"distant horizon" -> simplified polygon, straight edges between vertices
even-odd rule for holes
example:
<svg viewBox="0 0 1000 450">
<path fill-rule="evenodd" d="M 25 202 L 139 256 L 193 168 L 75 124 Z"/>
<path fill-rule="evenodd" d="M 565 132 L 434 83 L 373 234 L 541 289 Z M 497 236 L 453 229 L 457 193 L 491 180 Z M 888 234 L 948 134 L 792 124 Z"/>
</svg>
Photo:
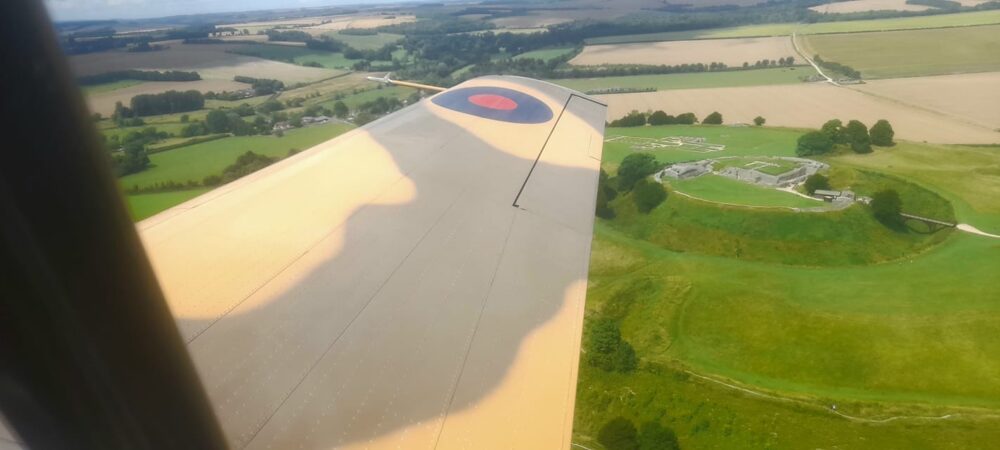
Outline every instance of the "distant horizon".
<svg viewBox="0 0 1000 450">
<path fill-rule="evenodd" d="M 112 20 L 130 21 L 137 20 L 151 20 L 171 17 L 265 11 L 344 6 L 368 6 L 392 4 L 414 3 L 420 0 L 245 0 L 241 1 L 223 0 L 43 0 L 53 22 L 97 21 Z"/>
</svg>

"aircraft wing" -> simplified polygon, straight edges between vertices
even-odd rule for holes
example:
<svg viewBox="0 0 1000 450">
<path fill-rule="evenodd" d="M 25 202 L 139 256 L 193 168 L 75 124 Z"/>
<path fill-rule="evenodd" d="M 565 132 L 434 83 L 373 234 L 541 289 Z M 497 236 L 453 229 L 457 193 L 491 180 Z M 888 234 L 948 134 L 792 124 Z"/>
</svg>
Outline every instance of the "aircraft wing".
<svg viewBox="0 0 1000 450">
<path fill-rule="evenodd" d="M 139 223 L 140 236 L 223 428 L 234 448 L 552 449 L 569 448 L 596 192 L 606 106 L 585 96 L 548 83 L 517 77 L 486 77 L 472 80 Z"/>
</svg>

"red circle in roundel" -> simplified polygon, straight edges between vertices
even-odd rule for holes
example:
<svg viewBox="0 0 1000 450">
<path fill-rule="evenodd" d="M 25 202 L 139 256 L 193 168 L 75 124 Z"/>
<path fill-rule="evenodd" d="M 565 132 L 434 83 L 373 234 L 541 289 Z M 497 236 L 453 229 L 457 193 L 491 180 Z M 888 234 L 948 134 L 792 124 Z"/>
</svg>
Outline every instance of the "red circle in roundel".
<svg viewBox="0 0 1000 450">
<path fill-rule="evenodd" d="M 469 102 L 475 105 L 485 108 L 496 110 L 507 111 L 516 109 L 518 105 L 514 100 L 500 95 L 490 94 L 476 94 L 468 97 Z"/>
</svg>

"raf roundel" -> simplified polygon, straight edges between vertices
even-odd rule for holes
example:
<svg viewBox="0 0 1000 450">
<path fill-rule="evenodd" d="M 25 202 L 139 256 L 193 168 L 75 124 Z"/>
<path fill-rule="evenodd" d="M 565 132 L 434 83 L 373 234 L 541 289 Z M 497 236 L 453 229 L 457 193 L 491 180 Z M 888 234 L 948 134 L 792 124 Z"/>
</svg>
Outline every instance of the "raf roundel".
<svg viewBox="0 0 1000 450">
<path fill-rule="evenodd" d="M 545 123 L 552 119 L 554 113 L 545 103 L 530 95 L 511 89 L 496 87 L 470 87 L 449 90 L 432 98 L 432 102 L 439 106 L 456 111 L 488 119 L 512 123 L 525 124 Z"/>
</svg>

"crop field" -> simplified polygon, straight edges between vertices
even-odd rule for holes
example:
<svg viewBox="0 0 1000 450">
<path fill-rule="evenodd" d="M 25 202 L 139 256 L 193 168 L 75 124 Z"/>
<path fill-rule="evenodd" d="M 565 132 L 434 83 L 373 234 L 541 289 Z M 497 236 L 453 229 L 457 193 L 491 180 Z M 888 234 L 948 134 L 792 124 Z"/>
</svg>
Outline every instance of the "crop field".
<svg viewBox="0 0 1000 450">
<path fill-rule="evenodd" d="M 309 32 L 315 31 L 319 33 L 350 28 L 374 28 L 380 26 L 409 22 L 416 20 L 413 16 L 403 15 L 388 16 L 375 14 L 362 14 L 321 16 L 265 21 L 248 22 L 218 25 L 240 29 L 247 29 L 251 31 L 270 29 L 281 26 L 296 28 Z"/>
<path fill-rule="evenodd" d="M 691 111 L 701 118 L 714 111 L 721 112 L 726 123 L 752 123 L 753 118 L 759 115 L 767 119 L 767 126 L 817 128 L 829 119 L 838 118 L 842 120 L 857 119 L 870 126 L 880 119 L 888 119 L 893 126 L 897 138 L 938 143 L 990 144 L 1000 142 L 1000 134 L 992 129 L 869 95 L 823 83 L 808 84 L 702 89 L 669 90 L 649 93 L 606 95 L 597 96 L 609 104 L 608 113 L 609 120 L 619 118 L 631 111 L 664 110 L 670 114 Z"/>
<path fill-rule="evenodd" d="M 366 79 L 366 76 L 375 74 L 360 72 L 353 72 L 346 75 L 318 82 L 299 88 L 283 91 L 280 96 L 281 99 L 290 99 L 298 97 L 304 98 L 313 95 L 319 94 L 322 98 L 318 97 L 308 98 L 306 102 L 308 104 L 320 101 L 325 101 L 327 96 L 340 92 L 345 92 L 349 93 L 356 89 L 362 89 L 366 90 L 375 88 L 377 84 Z"/>
<path fill-rule="evenodd" d="M 755 185 L 712 174 L 707 174 L 693 179 L 681 180 L 666 180 L 675 193 L 680 192 L 705 201 L 756 207 L 808 208 L 823 206 L 821 201 L 808 199 L 795 194 Z"/>
<path fill-rule="evenodd" d="M 327 69 L 306 67 L 280 62 L 228 53 L 225 50 L 247 46 L 236 44 L 214 44 L 208 45 L 186 44 L 173 44 L 168 49 L 150 52 L 134 52 L 114 51 L 74 55 L 69 58 L 73 72 L 78 76 L 91 75 L 128 69 L 197 71 L 203 79 L 231 80 L 238 75 L 277 79 L 289 84 L 314 81 L 333 76 L 340 72 Z"/>
<path fill-rule="evenodd" d="M 938 29 L 897 31 L 872 33 L 855 33 L 805 36 L 803 41 L 810 54 L 818 54 L 825 59 L 848 65 L 860 71 L 865 78 L 884 78 L 994 71 L 1000 70 L 1000 25 Z"/>
<path fill-rule="evenodd" d="M 123 84 L 117 89 L 100 92 L 86 91 L 86 99 L 91 111 L 100 113 L 105 116 L 109 116 L 114 110 L 115 102 L 121 102 L 125 105 L 129 105 L 131 98 L 137 95 L 162 93 L 171 90 L 183 91 L 190 90 L 196 90 L 203 93 L 209 91 L 219 92 L 224 91 L 235 91 L 248 88 L 250 85 L 229 80 L 200 80 L 184 82 L 137 82 L 131 85 Z M 117 83 L 126 83 L 134 80 L 125 80 Z"/>
<path fill-rule="evenodd" d="M 225 167 L 233 163 L 239 155 L 249 151 L 272 157 L 283 157 L 292 149 L 303 150 L 335 137 L 351 129 L 350 125 L 330 124 L 291 130 L 282 137 L 272 136 L 253 136 L 233 137 L 187 146 L 172 150 L 150 155 L 151 167 L 141 172 L 120 178 L 120 184 L 126 188 L 151 186 L 158 183 L 171 181 L 181 183 L 191 181 L 200 182 L 205 176 L 220 174 Z"/>
<path fill-rule="evenodd" d="M 549 81 L 582 92 L 593 90 L 616 88 L 655 88 L 659 90 L 705 88 L 748 86 L 790 84 L 800 84 L 803 78 L 808 78 L 817 72 L 810 66 L 795 66 L 793 67 L 694 73 L 684 73 L 660 75 L 645 75 L 587 78 L 555 79 Z"/>
<path fill-rule="evenodd" d="M 143 81 L 135 80 L 121 80 L 117 81 L 87 86 L 80 86 L 81 91 L 86 95 L 91 95 L 100 94 L 117 90 L 137 85 L 143 83 Z"/>
<path fill-rule="evenodd" d="M 345 34 L 338 31 L 328 32 L 322 34 L 338 41 L 343 42 L 353 47 L 361 50 L 376 49 L 380 48 L 386 45 L 400 41 L 403 37 L 402 35 L 386 33 L 379 33 L 372 35 L 363 35 Z"/>
<path fill-rule="evenodd" d="M 572 52 L 576 49 L 572 47 L 564 47 L 560 48 L 556 48 L 537 50 L 520 54 L 514 57 L 514 59 L 522 59 L 529 58 L 545 60 L 546 61 L 563 56 Z"/>
<path fill-rule="evenodd" d="M 836 14 L 869 11 L 895 10 L 898 11 L 924 11 L 932 8 L 928 6 L 907 4 L 905 0 L 850 0 L 852 1 L 837 2 L 829 3 L 809 8 L 814 11 L 822 13 L 834 13 Z"/>
<path fill-rule="evenodd" d="M 674 41 L 637 44 L 587 45 L 580 54 L 569 61 L 572 65 L 635 64 L 674 65 L 720 62 L 732 66 L 739 66 L 745 63 L 754 64 L 755 61 L 767 59 L 774 60 L 797 55 L 788 37 L 764 37 L 760 38 L 750 38 Z"/>
<path fill-rule="evenodd" d="M 852 86 L 853 89 L 879 96 L 902 104 L 943 114 L 956 119 L 993 129 L 1000 129 L 1000 88 L 1000 73 L 996 72 L 878 80 L 869 81 L 865 84 Z"/>
<path fill-rule="evenodd" d="M 883 19 L 816 23 L 810 24 L 776 23 L 690 31 L 625 35 L 586 39 L 588 45 L 706 39 L 770 36 L 787 36 L 793 33 L 802 34 L 850 33 L 859 32 L 959 27 L 1000 24 L 1000 10 L 983 11 L 925 16 Z"/>
<path fill-rule="evenodd" d="M 297 47 L 277 45 L 248 45 L 244 46 L 234 46 L 231 51 L 242 55 L 292 63 L 296 64 L 317 63 L 328 69 L 349 69 L 357 60 L 346 59 L 343 54 Z"/>
<path fill-rule="evenodd" d="M 125 198 L 133 220 L 137 222 L 205 193 L 209 191 L 208 187 L 188 190 L 156 193 L 126 195 Z"/>
<path fill-rule="evenodd" d="M 866 208 L 856 205 L 838 212 L 810 213 L 730 207 L 694 200 L 674 193 L 648 215 L 637 213 L 627 194 L 614 200 L 617 218 L 597 221 L 591 259 L 585 332 L 596 319 L 614 320 L 640 360 L 635 372 L 613 374 L 581 362 L 573 441 L 591 447 L 602 424 L 621 415 L 639 424 L 655 419 L 675 430 L 682 448 L 872 448 L 966 449 L 987 448 L 1000 437 L 1000 360 L 983 356 L 1000 352 L 1000 304 L 994 301 L 1000 282 L 993 274 L 1000 270 L 1000 241 L 948 230 L 929 233 L 892 231 L 873 220 Z M 903 142 L 870 155 L 830 156 L 834 184 L 848 182 L 860 193 L 890 187 L 899 190 L 905 209 L 918 208 L 928 215 L 949 216 L 984 229 L 1000 224 L 1000 183 L 988 168 L 1000 168 L 1000 153 L 991 148 L 929 145 Z M 605 153 L 605 169 L 612 173 L 620 157 Z M 787 144 L 776 141 L 762 147 L 782 151 Z M 771 130 L 753 128 L 746 131 L 766 133 Z M 697 126 L 684 133 L 697 136 Z M 716 134 L 718 127 L 700 127 Z"/>
</svg>

